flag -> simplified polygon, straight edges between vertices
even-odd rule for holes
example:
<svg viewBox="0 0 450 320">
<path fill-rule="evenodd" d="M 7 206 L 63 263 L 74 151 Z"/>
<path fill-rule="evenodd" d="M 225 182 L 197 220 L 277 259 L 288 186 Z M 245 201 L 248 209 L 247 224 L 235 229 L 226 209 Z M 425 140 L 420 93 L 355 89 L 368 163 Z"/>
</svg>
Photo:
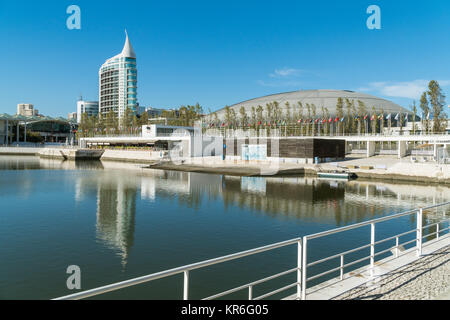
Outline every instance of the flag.
<svg viewBox="0 0 450 320">
<path fill-rule="evenodd" d="M 430 113 L 428 113 L 427 116 L 427 120 L 431 119 L 430 118 Z"/>
<path fill-rule="evenodd" d="M 330 124 L 332 122 L 332 118 L 330 117 L 328 121 Z"/>
<path fill-rule="evenodd" d="M 345 117 L 344 117 L 342 118 L 341 118 L 340 122 L 343 122 Z"/>
<path fill-rule="evenodd" d="M 371 120 L 375 120 L 375 114 L 373 114 L 371 118 Z"/>
<path fill-rule="evenodd" d="M 338 122 L 339 120 L 339 118 L 337 116 L 334 121 L 334 122 Z"/>
<path fill-rule="evenodd" d="M 365 115 L 364 118 L 365 121 L 368 117 L 368 115 Z"/>
<path fill-rule="evenodd" d="M 397 114 L 394 119 L 398 121 L 399 114 Z"/>
<path fill-rule="evenodd" d="M 320 119 L 319 118 L 314 121 L 316 124 Z"/>
<path fill-rule="evenodd" d="M 405 119 L 405 121 L 408 121 L 408 114 L 406 114 Z"/>
<path fill-rule="evenodd" d="M 386 118 L 388 121 L 391 117 L 391 114 L 389 114 Z"/>
<path fill-rule="evenodd" d="M 301 123 L 302 119 L 300 119 L 296 122 Z"/>
<path fill-rule="evenodd" d="M 381 114 L 380 115 L 378 118 L 379 120 L 383 120 L 383 116 L 385 115 Z"/>
</svg>

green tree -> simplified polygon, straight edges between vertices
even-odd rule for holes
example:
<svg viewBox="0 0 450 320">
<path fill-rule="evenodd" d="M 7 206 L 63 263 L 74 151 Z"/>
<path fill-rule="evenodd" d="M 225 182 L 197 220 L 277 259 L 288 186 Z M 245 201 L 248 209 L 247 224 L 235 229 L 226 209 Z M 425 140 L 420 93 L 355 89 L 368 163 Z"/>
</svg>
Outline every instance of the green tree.
<svg viewBox="0 0 450 320">
<path fill-rule="evenodd" d="M 347 112 L 346 130 L 348 134 L 353 132 L 352 128 L 353 126 L 354 117 L 351 116 L 352 110 L 353 103 L 347 98 L 345 100 Z"/>
<path fill-rule="evenodd" d="M 243 129 L 244 128 L 247 126 L 248 121 L 248 117 L 244 106 L 241 106 L 240 111 L 239 109 L 240 117 L 240 125 Z"/>
<path fill-rule="evenodd" d="M 227 127 L 228 127 L 232 120 L 231 108 L 228 106 L 226 106 L 225 109 L 225 120 Z"/>
<path fill-rule="evenodd" d="M 263 112 L 264 110 L 262 106 L 260 105 L 259 104 L 256 110 L 257 118 L 258 123 L 263 121 Z"/>
<path fill-rule="evenodd" d="M 412 109 L 414 115 L 413 116 L 413 133 L 414 135 L 417 129 L 416 121 L 417 117 L 417 109 L 416 102 L 414 99 Z"/>
<path fill-rule="evenodd" d="M 148 114 L 149 113 L 146 112 L 142 113 L 140 117 L 140 121 L 139 125 L 141 126 L 149 124 L 148 123 Z"/>
<path fill-rule="evenodd" d="M 367 120 L 363 120 L 367 115 L 367 110 L 366 106 L 364 102 L 360 100 L 358 100 L 358 112 L 360 119 L 361 131 L 362 133 L 366 133 L 366 121 L 369 121 Z"/>
<path fill-rule="evenodd" d="M 256 113 L 256 109 L 253 105 L 251 108 L 251 122 L 254 129 L 255 127 L 257 117 Z"/>
<path fill-rule="evenodd" d="M 420 108 L 421 108 L 423 113 L 422 122 L 422 132 L 424 128 L 425 130 L 425 132 L 428 133 L 429 129 L 429 115 L 430 111 L 429 104 L 427 97 L 427 93 L 425 92 L 423 92 L 423 93 L 420 100 Z"/>
<path fill-rule="evenodd" d="M 444 122 L 446 119 L 446 115 L 444 111 L 445 100 L 445 96 L 442 91 L 441 87 L 440 87 L 438 81 L 433 80 L 429 83 L 427 92 L 429 99 L 430 103 L 433 113 L 433 132 L 436 133 L 441 132 L 445 129 Z"/>
</svg>

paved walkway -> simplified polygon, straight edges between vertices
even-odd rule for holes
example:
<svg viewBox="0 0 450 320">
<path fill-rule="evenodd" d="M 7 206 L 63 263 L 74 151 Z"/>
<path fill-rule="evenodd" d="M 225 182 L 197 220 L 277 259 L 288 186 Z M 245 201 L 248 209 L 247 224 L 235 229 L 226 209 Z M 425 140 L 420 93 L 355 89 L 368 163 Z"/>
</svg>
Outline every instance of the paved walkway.
<svg viewBox="0 0 450 320">
<path fill-rule="evenodd" d="M 332 299 L 334 300 L 354 299 L 363 300 L 450 300 L 450 246 L 446 246 L 438 251 L 428 254 L 410 264 L 392 271 L 379 278 L 376 282 L 363 284 Z"/>
</svg>

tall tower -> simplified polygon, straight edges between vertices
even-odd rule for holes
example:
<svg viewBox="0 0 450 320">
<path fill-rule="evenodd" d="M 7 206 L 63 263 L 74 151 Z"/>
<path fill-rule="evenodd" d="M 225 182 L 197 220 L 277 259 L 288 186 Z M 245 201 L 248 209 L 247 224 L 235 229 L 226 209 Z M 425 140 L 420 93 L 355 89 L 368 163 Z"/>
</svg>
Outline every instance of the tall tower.
<svg viewBox="0 0 450 320">
<path fill-rule="evenodd" d="M 127 108 L 131 109 L 133 113 L 137 113 L 137 77 L 136 56 L 125 29 L 126 39 L 123 49 L 121 53 L 109 59 L 100 67 L 99 74 L 99 111 L 103 118 L 112 110 L 118 119 L 122 119 Z"/>
</svg>

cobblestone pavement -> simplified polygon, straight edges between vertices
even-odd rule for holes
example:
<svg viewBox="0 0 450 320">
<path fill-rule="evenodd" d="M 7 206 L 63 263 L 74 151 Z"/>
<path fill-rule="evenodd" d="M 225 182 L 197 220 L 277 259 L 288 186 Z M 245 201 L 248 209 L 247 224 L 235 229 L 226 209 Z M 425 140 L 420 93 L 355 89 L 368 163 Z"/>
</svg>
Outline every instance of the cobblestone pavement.
<svg viewBox="0 0 450 320">
<path fill-rule="evenodd" d="M 427 255 L 408 265 L 388 273 L 375 281 L 367 283 L 342 294 L 332 300 L 346 300 L 350 299 L 365 300 L 431 300 L 449 296 L 446 294 L 450 288 L 450 245 L 437 251 Z"/>
</svg>

